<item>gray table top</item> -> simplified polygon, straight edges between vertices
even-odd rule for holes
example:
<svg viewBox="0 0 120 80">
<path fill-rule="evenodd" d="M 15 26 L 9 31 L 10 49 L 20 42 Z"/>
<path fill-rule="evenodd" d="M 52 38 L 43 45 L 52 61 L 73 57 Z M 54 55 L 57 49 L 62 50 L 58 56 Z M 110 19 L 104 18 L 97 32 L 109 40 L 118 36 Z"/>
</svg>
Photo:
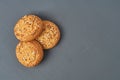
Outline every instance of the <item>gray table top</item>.
<svg viewBox="0 0 120 80">
<path fill-rule="evenodd" d="M 0 0 L 0 80 L 120 80 L 120 26 L 120 0 L 28 0 Z M 43 19 L 47 19 L 52 21 L 59 25 L 60 30 L 62 35 L 59 44 L 54 48 L 45 52 L 45 58 L 42 63 L 38 66 L 33 68 L 27 68 L 22 66 L 17 60 L 15 56 L 15 48 L 18 42 L 18 41 L 15 37 L 13 31 L 14 26 L 18 19 L 26 14 L 31 14 L 29 13 L 35 14 L 39 16 Z"/>
</svg>

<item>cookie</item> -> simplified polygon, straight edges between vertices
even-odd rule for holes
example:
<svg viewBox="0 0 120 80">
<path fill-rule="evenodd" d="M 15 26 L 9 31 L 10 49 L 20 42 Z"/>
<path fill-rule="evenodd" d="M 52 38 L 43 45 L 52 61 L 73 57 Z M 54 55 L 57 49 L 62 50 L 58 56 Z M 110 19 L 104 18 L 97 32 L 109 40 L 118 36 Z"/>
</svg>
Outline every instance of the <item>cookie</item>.
<svg viewBox="0 0 120 80">
<path fill-rule="evenodd" d="M 47 20 L 44 20 L 43 23 L 43 31 L 40 35 L 40 36 L 35 39 L 38 41 L 39 41 L 41 45 L 42 45 L 44 49 L 49 49 L 54 47 L 58 42 L 60 38 L 60 32 L 58 26 L 52 22 Z"/>
<path fill-rule="evenodd" d="M 39 36 L 39 35 L 42 31 L 42 20 L 38 17 L 34 15 L 26 15 L 24 16 L 20 19 L 19 19 L 14 28 L 14 33 L 17 39 L 19 39 L 21 41 L 30 41 L 34 39 L 38 36 Z"/>
<path fill-rule="evenodd" d="M 42 61 L 43 57 L 44 56 L 42 46 L 39 44 L 40 43 L 35 40 L 27 42 L 19 42 L 16 48 L 16 56 L 19 62 L 23 65 L 27 67 L 33 67 L 37 65 Z"/>
</svg>

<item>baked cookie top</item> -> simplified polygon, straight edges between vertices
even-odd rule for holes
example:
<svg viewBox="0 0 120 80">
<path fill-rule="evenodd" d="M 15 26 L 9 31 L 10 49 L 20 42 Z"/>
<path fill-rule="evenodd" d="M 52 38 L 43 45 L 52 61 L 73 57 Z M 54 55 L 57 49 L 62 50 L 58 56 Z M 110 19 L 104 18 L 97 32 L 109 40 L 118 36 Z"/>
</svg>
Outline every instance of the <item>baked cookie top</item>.
<svg viewBox="0 0 120 80">
<path fill-rule="evenodd" d="M 42 46 L 38 43 L 40 42 L 38 42 L 34 40 L 35 41 L 25 42 L 19 42 L 16 48 L 16 56 L 19 62 L 23 65 L 27 67 L 32 67 L 37 65 L 42 61 L 43 57 L 43 51 Z"/>
<path fill-rule="evenodd" d="M 52 22 L 47 20 L 43 20 L 43 32 L 39 35 L 40 36 L 35 39 L 40 42 L 40 43 L 43 47 L 45 49 L 49 49 L 54 47 L 58 42 L 60 38 L 60 32 L 58 26 Z"/>
<path fill-rule="evenodd" d="M 42 31 L 42 21 L 38 16 L 32 15 L 26 15 L 24 16 L 20 19 L 19 19 L 14 28 L 14 33 L 17 39 L 19 39 L 21 41 L 30 41 L 36 38 Z"/>
</svg>

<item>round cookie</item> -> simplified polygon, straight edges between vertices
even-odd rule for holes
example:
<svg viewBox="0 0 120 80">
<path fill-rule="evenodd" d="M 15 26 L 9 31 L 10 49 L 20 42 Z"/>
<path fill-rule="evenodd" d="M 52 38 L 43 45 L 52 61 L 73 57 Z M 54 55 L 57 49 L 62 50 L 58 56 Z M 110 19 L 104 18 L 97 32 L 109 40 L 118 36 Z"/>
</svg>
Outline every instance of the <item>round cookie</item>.
<svg viewBox="0 0 120 80">
<path fill-rule="evenodd" d="M 40 42 L 38 42 L 34 40 L 35 41 L 25 42 L 19 42 L 19 43 L 16 48 L 16 56 L 19 62 L 23 65 L 27 67 L 33 67 L 39 64 L 42 60 L 44 55 L 43 56 L 43 51 L 42 46 L 38 43 Z"/>
<path fill-rule="evenodd" d="M 38 36 L 39 36 L 39 35 L 42 31 L 42 20 L 38 17 L 34 15 L 26 15 L 24 16 L 20 19 L 19 19 L 14 28 L 14 33 L 17 39 L 19 39 L 21 41 L 30 41 L 34 39 Z"/>
<path fill-rule="evenodd" d="M 44 20 L 43 23 L 43 31 L 40 35 L 40 36 L 35 39 L 40 42 L 44 49 L 49 49 L 54 47 L 58 42 L 60 38 L 60 32 L 58 26 L 52 22 L 47 20 Z"/>
</svg>

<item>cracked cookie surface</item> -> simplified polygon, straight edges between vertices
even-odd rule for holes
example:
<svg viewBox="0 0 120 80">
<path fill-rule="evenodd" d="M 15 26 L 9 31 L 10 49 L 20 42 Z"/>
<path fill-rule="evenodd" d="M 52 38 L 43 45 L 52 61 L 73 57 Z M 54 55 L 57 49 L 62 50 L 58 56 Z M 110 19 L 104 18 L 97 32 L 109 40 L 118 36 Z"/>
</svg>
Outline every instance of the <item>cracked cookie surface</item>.
<svg viewBox="0 0 120 80">
<path fill-rule="evenodd" d="M 24 16 L 20 19 L 19 19 L 14 28 L 14 33 L 17 39 L 19 39 L 21 41 L 30 41 L 34 39 L 38 36 L 39 36 L 39 35 L 42 31 L 42 21 L 38 16 L 32 15 L 26 15 Z"/>
<path fill-rule="evenodd" d="M 35 39 L 40 42 L 40 43 L 43 47 L 45 49 L 49 49 L 54 47 L 58 42 L 60 38 L 60 32 L 58 26 L 52 22 L 47 20 L 43 20 L 43 30 L 41 34 L 39 35 L 40 36 Z"/>
<path fill-rule="evenodd" d="M 40 42 L 38 42 L 34 40 L 35 41 L 23 42 L 19 42 L 16 48 L 16 56 L 19 62 L 23 65 L 27 67 L 33 67 L 39 64 L 42 60 L 44 55 L 43 56 L 43 51 L 42 46 L 38 43 Z"/>
</svg>

